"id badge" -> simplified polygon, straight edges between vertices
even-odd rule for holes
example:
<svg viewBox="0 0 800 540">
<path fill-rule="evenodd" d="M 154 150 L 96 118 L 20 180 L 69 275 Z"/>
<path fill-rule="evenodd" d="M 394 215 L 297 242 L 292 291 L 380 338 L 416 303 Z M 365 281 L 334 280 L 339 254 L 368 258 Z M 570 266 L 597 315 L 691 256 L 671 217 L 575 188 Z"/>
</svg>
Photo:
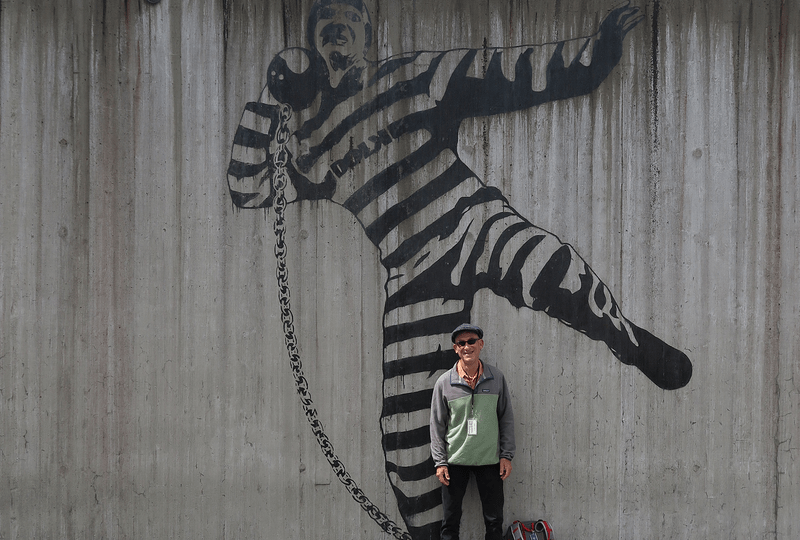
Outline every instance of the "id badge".
<svg viewBox="0 0 800 540">
<path fill-rule="evenodd" d="M 471 418 L 469 418 L 467 424 L 467 434 L 471 436 L 477 435 L 477 419 Z"/>
</svg>

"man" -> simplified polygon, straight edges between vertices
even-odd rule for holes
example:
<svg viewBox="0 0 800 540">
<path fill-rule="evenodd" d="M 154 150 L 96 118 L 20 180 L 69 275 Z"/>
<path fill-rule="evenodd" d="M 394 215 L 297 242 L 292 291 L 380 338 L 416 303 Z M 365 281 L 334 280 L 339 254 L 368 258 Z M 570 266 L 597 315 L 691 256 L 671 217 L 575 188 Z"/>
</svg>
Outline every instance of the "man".
<svg viewBox="0 0 800 540">
<path fill-rule="evenodd" d="M 233 201 L 240 208 L 270 208 L 274 203 L 279 133 L 288 133 L 286 172 L 290 181 L 284 193 L 289 202 L 328 200 L 350 211 L 379 251 L 386 275 L 383 321 L 383 400 L 380 422 L 387 474 L 409 533 L 416 540 L 439 538 L 441 490 L 432 473 L 428 428 L 433 376 L 451 368 L 457 357 L 452 349 L 441 350 L 441 338 L 460 322 L 470 318 L 476 292 L 487 288 L 516 307 L 541 311 L 595 340 L 602 340 L 622 363 L 635 366 L 661 388 L 676 389 L 688 383 L 693 368 L 687 356 L 626 319 L 608 288 L 573 248 L 534 224 L 515 209 L 497 187 L 503 178 L 480 179 L 459 156 L 459 133 L 462 122 L 471 117 L 505 114 L 589 93 L 599 86 L 621 59 L 624 36 L 642 20 L 637 8 L 627 5 L 611 11 L 594 35 L 581 39 L 577 55 L 565 58 L 566 41 L 542 46 L 409 52 L 373 63 L 366 58 L 373 38 L 369 13 L 362 0 L 317 0 L 311 8 L 307 30 L 309 49 L 291 48 L 278 52 L 269 65 L 266 85 L 258 101 L 247 104 L 234 140 L 227 179 Z M 280 117 L 281 103 L 292 108 L 291 118 Z"/>
<path fill-rule="evenodd" d="M 438 479 L 442 484 L 442 495 L 444 514 L 441 531 L 441 540 L 458 540 L 462 510 L 462 502 L 471 473 L 475 477 L 482 505 L 487 540 L 502 540 L 503 508 L 504 503 L 503 482 L 511 472 L 515 446 L 512 405 L 504 376 L 497 367 L 483 363 L 479 357 L 484 344 L 482 328 L 469 324 L 462 324 L 451 333 L 453 347 L 459 359 L 453 368 L 439 377 L 434 387 L 431 406 L 430 425 L 431 451 Z"/>
</svg>

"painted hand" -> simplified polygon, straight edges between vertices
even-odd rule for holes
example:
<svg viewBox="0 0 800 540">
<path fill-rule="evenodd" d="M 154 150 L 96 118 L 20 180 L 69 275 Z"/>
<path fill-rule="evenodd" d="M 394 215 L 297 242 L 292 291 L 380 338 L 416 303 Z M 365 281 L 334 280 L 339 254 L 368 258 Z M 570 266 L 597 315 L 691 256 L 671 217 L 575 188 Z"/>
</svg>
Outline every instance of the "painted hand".
<svg viewBox="0 0 800 540">
<path fill-rule="evenodd" d="M 622 44 L 626 34 L 645 18 L 640 13 L 638 7 L 631 7 L 628 3 L 613 10 L 603 21 L 600 26 L 599 31 L 600 36 L 595 46 L 593 53 L 593 57 L 603 57 L 607 56 L 615 62 L 620 59 L 622 51 Z"/>
</svg>

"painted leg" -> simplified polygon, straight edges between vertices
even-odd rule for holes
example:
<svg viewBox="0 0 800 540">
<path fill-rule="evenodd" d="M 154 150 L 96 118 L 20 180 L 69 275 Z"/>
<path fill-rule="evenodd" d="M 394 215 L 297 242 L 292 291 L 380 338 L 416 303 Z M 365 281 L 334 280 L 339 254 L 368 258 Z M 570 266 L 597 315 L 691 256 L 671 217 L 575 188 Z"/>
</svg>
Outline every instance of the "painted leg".
<svg viewBox="0 0 800 540">
<path fill-rule="evenodd" d="M 451 348 L 442 348 L 448 342 L 450 330 L 465 320 L 464 302 L 458 301 L 444 302 L 441 298 L 404 305 L 387 306 L 384 318 L 383 404 L 380 422 L 387 475 L 398 503 L 398 508 L 410 534 L 416 540 L 439 540 L 442 516 L 441 485 L 434 475 L 435 471 L 430 452 L 429 422 L 433 386 L 439 375 L 454 365 L 458 358 Z M 418 313 L 426 313 L 426 318 L 420 320 Z"/>
<path fill-rule="evenodd" d="M 545 312 L 593 339 L 605 342 L 616 357 L 625 364 L 635 366 L 659 387 L 668 390 L 681 388 L 689 382 L 692 374 L 692 364 L 686 355 L 667 344 L 647 331 L 635 325 L 623 316 L 618 305 L 606 286 L 571 246 L 563 244 L 554 251 L 529 288 L 530 307 Z"/>
<path fill-rule="evenodd" d="M 508 212 L 486 219 L 470 250 L 471 255 L 459 270 L 463 282 L 471 276 L 477 276 L 477 280 L 518 307 L 528 307 L 545 313 L 595 340 L 603 341 L 621 362 L 635 366 L 659 387 L 670 390 L 684 387 L 692 376 L 692 364 L 686 355 L 630 322 L 623 314 L 608 288 L 570 245 L 562 243 L 556 236 L 531 224 L 507 207 Z"/>
</svg>

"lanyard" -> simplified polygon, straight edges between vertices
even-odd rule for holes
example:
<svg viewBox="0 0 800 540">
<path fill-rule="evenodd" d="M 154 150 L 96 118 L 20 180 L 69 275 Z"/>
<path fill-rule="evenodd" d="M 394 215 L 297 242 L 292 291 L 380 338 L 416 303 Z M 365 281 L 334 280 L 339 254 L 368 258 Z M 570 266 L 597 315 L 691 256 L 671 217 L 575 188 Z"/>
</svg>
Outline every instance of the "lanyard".
<svg viewBox="0 0 800 540">
<path fill-rule="evenodd" d="M 469 418 L 474 418 L 474 399 L 477 388 L 480 382 L 480 377 L 475 383 L 475 388 L 470 388 L 471 392 L 471 398 L 470 413 Z M 478 378 L 481 371 L 482 366 L 482 362 L 479 362 L 478 371 L 475 373 Z M 465 371 L 466 374 L 466 370 Z"/>
</svg>

